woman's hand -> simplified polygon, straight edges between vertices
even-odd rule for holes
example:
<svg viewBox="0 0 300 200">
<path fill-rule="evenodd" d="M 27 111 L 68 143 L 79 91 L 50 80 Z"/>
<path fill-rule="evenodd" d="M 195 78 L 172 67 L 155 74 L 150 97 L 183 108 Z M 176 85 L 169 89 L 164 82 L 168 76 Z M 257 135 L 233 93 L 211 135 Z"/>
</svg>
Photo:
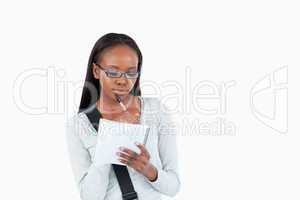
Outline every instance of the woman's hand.
<svg viewBox="0 0 300 200">
<path fill-rule="evenodd" d="M 149 162 L 150 158 L 150 155 L 144 145 L 135 143 L 137 144 L 136 145 L 141 151 L 140 155 L 129 149 L 124 147 L 120 147 L 120 152 L 116 152 L 119 157 L 119 161 L 124 164 L 133 168 L 137 171 L 142 174 L 146 177 L 151 181 L 155 181 L 157 178 L 157 169 Z"/>
</svg>

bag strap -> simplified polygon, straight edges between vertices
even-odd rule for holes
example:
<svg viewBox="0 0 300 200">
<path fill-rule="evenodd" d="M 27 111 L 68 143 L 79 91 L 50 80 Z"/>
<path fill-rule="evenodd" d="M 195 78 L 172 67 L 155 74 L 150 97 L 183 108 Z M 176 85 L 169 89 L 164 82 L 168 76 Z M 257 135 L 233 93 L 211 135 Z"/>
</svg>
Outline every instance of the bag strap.
<svg viewBox="0 0 300 200">
<path fill-rule="evenodd" d="M 113 168 L 117 178 L 122 194 L 123 200 L 133 200 L 138 199 L 137 197 L 137 193 L 135 192 L 134 187 L 131 180 L 127 167 L 122 165 L 112 164 Z"/>
<path fill-rule="evenodd" d="M 137 194 L 134 189 L 128 170 L 127 166 L 120 165 L 116 164 L 112 164 L 113 169 L 117 179 L 120 189 L 122 193 L 122 199 L 125 200 L 133 200 L 138 199 Z M 92 106 L 84 111 L 83 111 L 87 116 L 90 122 L 93 126 L 98 133 L 99 122 L 100 118 L 103 118 L 101 114 L 96 107 L 96 104 L 93 104 Z"/>
</svg>

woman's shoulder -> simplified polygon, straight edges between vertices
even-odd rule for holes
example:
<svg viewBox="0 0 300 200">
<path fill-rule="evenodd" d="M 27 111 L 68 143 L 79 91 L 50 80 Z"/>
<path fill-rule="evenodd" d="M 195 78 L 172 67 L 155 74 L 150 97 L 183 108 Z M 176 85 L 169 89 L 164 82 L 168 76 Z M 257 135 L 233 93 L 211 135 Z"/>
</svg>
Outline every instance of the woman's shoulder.
<svg viewBox="0 0 300 200">
<path fill-rule="evenodd" d="M 153 108 L 154 107 L 155 107 L 159 108 L 161 105 L 161 99 L 158 97 L 142 97 L 143 101 L 145 104 L 145 105 L 150 106 Z"/>
<path fill-rule="evenodd" d="M 179 118 L 180 120 L 178 108 L 174 107 L 170 107 L 170 106 L 169 102 L 168 102 L 163 99 L 156 97 L 147 97 L 143 99 L 145 99 L 145 103 L 149 105 L 145 106 L 146 110 L 147 109 L 148 116 L 154 117 L 156 119 L 155 124 L 157 124 L 161 129 L 162 130 L 167 131 L 167 130 L 164 129 L 172 130 L 175 134 L 176 131 L 174 131 L 180 123 Z"/>
<path fill-rule="evenodd" d="M 170 108 L 167 103 L 164 102 L 161 98 L 157 97 L 142 97 L 143 101 L 144 99 L 145 104 L 145 108 L 147 109 L 151 109 L 152 111 L 156 111 L 164 113 L 167 112 L 169 112 Z"/>
<path fill-rule="evenodd" d="M 67 117 L 65 121 L 65 125 L 67 130 L 67 132 L 78 133 L 86 129 L 87 128 L 89 128 L 89 123 L 88 125 L 86 114 L 84 112 L 81 112 L 73 114 L 71 116 Z"/>
<path fill-rule="evenodd" d="M 79 123 L 83 123 L 85 120 L 85 114 L 84 112 L 80 112 L 78 113 L 72 114 L 66 118 L 66 125 L 74 125 Z"/>
<path fill-rule="evenodd" d="M 151 117 L 155 117 L 158 121 L 156 122 L 160 123 L 162 121 L 166 121 L 166 119 L 171 118 L 174 120 L 177 120 L 178 116 L 176 109 L 171 109 L 167 102 L 163 101 L 161 98 L 157 97 L 143 97 L 145 105 L 144 106 L 145 115 L 151 118 Z"/>
</svg>

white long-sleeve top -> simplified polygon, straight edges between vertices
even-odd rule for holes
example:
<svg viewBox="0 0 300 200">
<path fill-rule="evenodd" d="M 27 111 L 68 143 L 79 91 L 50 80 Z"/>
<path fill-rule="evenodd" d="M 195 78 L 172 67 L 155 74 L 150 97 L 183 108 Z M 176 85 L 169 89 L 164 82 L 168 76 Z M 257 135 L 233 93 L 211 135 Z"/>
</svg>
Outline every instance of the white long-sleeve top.
<svg viewBox="0 0 300 200">
<path fill-rule="evenodd" d="M 175 196 L 178 192 L 180 188 L 180 180 L 178 172 L 178 159 L 176 138 L 177 132 L 176 123 L 172 115 L 168 112 L 165 107 L 158 98 L 150 98 L 140 97 L 141 103 L 141 123 L 150 126 L 150 130 L 146 146 L 146 148 L 150 154 L 150 162 L 158 169 L 158 177 L 153 183 L 144 176 L 130 167 L 127 168 L 139 200 L 161 200 L 161 194 L 169 196 Z M 122 200 L 122 195 L 115 175 L 111 165 L 105 165 L 97 166 L 93 160 L 102 158 L 95 158 L 94 155 L 97 142 L 97 132 L 90 122 L 86 114 L 82 112 L 67 119 L 66 124 L 66 136 L 68 149 L 70 157 L 71 165 L 77 186 L 82 200 Z"/>
</svg>

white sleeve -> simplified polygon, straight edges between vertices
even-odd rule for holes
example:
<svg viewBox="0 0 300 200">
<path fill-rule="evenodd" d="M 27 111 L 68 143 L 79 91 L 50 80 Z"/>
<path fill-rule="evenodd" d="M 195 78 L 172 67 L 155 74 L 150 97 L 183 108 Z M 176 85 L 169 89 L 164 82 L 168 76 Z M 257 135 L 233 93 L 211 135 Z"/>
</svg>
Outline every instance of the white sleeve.
<svg viewBox="0 0 300 200">
<path fill-rule="evenodd" d="M 162 169 L 158 169 L 158 174 L 157 178 L 154 182 L 149 181 L 154 188 L 155 189 L 163 194 L 167 195 L 172 197 L 176 195 L 179 191 L 181 183 L 178 171 L 178 164 L 177 141 L 176 143 L 177 130 L 176 123 L 173 116 L 164 109 L 161 106 L 165 106 L 161 104 L 159 109 L 160 109 L 160 119 L 158 141 L 159 154 L 161 161 L 162 165 Z"/>
<path fill-rule="evenodd" d="M 84 146 L 82 142 L 79 137 L 80 129 L 81 126 L 79 124 L 77 115 L 67 120 L 66 127 L 66 137 L 69 155 L 72 169 L 77 186 L 82 200 L 100 200 L 104 199 L 108 185 L 110 165 L 97 166 L 93 163 L 91 161 L 90 155 L 88 151 Z"/>
</svg>

